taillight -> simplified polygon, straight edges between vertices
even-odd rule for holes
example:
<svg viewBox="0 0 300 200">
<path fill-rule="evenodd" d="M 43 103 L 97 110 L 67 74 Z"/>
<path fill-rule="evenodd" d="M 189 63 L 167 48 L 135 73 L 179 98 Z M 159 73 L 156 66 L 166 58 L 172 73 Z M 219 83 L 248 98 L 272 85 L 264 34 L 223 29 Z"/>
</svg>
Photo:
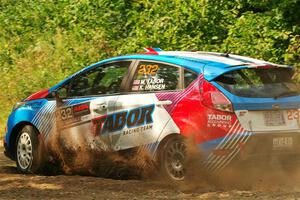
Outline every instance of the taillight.
<svg viewBox="0 0 300 200">
<path fill-rule="evenodd" d="M 228 98 L 214 86 L 210 83 L 206 81 L 204 81 L 204 82 L 201 89 L 202 95 L 202 102 L 205 106 L 218 110 L 228 112 L 233 112 L 233 109 L 232 104 Z"/>
</svg>

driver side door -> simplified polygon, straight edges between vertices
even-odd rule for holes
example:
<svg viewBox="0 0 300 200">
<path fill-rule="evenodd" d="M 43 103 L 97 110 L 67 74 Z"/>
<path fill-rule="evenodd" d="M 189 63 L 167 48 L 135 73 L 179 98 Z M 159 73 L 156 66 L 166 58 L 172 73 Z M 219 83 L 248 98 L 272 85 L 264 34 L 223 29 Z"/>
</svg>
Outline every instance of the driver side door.
<svg viewBox="0 0 300 200">
<path fill-rule="evenodd" d="M 59 90 L 60 95 L 65 96 L 61 106 L 57 107 L 57 129 L 60 134 L 67 135 L 74 141 L 80 141 L 79 137 L 82 138 L 89 143 L 97 138 L 99 138 L 105 148 L 110 150 L 111 138 L 109 135 L 109 128 L 103 126 L 103 120 L 110 114 L 114 112 L 115 108 L 115 104 L 118 98 L 122 93 L 124 85 L 127 79 L 128 70 L 133 61 L 120 61 L 108 63 L 93 67 L 77 75 Z"/>
</svg>

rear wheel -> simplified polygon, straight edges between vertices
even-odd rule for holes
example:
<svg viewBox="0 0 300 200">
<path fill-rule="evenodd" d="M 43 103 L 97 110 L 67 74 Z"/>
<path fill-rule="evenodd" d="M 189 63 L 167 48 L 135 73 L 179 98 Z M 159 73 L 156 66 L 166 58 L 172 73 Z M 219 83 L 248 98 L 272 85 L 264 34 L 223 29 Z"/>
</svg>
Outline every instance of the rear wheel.
<svg viewBox="0 0 300 200">
<path fill-rule="evenodd" d="M 180 181 L 184 180 L 186 174 L 186 170 L 185 165 L 187 154 L 186 143 L 183 138 L 177 137 L 173 137 L 169 139 L 161 146 L 159 154 L 160 170 L 163 175 L 168 179 L 172 181 Z"/>
<path fill-rule="evenodd" d="M 40 141 L 38 136 L 39 134 L 37 130 L 33 127 L 29 125 L 25 125 L 19 133 L 17 138 L 16 147 L 15 154 L 16 152 L 16 161 L 17 169 L 22 173 L 37 173 L 39 172 L 41 168 L 43 163 L 42 160 L 42 145 Z"/>
</svg>

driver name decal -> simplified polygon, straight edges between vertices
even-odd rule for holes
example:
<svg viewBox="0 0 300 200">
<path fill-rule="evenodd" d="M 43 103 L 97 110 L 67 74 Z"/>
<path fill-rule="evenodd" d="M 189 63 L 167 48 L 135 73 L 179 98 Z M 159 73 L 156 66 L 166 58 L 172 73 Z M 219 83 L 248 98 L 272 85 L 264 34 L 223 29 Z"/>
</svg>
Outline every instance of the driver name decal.
<svg viewBox="0 0 300 200">
<path fill-rule="evenodd" d="M 160 78 L 152 78 L 148 79 L 134 80 L 132 90 L 135 91 L 146 91 L 159 90 L 163 90 L 167 87 L 166 86 L 164 82 L 164 79 Z"/>
</svg>

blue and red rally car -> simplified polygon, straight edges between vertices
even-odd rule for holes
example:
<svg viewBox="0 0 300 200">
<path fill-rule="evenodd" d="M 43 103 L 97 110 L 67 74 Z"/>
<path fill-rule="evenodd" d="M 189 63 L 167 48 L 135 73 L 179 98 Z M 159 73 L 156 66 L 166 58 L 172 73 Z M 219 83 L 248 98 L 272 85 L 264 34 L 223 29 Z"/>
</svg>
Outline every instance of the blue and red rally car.
<svg viewBox="0 0 300 200">
<path fill-rule="evenodd" d="M 300 142 L 300 95 L 299 85 L 293 79 L 295 70 L 291 67 L 235 55 L 204 52 L 161 51 L 157 48 L 148 48 L 147 52 L 111 58 L 97 63 L 83 69 L 49 89 L 43 90 L 33 94 L 16 105 L 9 117 L 7 125 L 7 132 L 4 140 L 5 154 L 15 161 L 20 172 L 38 172 L 44 163 L 39 159 L 44 156 L 39 150 L 41 145 L 46 145 L 49 139 L 55 132 L 72 134 L 75 138 L 78 133 L 100 138 L 108 151 L 120 151 L 142 146 L 150 151 L 159 164 L 161 170 L 169 179 L 180 180 L 184 179 L 186 170 L 184 165 L 187 152 L 187 144 L 184 138 L 192 137 L 195 144 L 201 150 L 203 167 L 208 170 L 214 172 L 220 171 L 234 161 L 259 158 L 280 157 L 286 155 L 299 155 L 298 149 Z"/>
</svg>

